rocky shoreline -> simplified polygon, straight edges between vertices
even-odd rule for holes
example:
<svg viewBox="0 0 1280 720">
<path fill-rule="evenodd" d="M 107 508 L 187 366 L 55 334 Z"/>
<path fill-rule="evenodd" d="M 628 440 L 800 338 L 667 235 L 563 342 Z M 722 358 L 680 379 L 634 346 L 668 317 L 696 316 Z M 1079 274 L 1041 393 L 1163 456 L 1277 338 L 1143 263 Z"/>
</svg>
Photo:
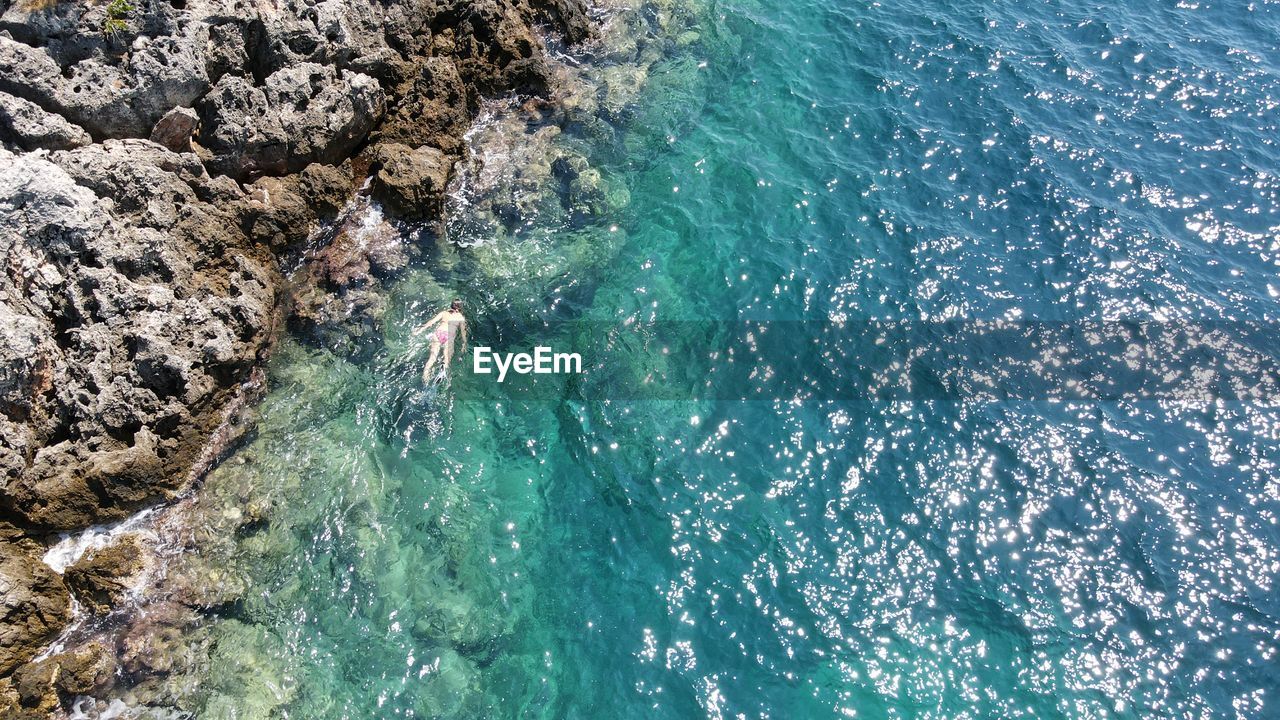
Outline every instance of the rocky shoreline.
<svg viewBox="0 0 1280 720">
<path fill-rule="evenodd" d="M 351 209 L 373 199 L 394 219 L 440 221 L 449 178 L 467 151 L 464 136 L 487 97 L 544 97 L 555 82 L 543 38 L 580 43 L 593 33 L 585 8 L 574 0 L 343 0 L 266 2 L 175 0 L 125 5 L 29 0 L 0 3 L 0 252 L 7 264 L 0 278 L 0 656 L 0 715 L 10 717 L 84 716 L 83 697 L 101 695 L 123 676 L 141 685 L 184 661 L 157 652 L 151 637 L 190 632 L 210 605 L 208 597 L 123 621 L 112 615 L 139 577 L 158 570 L 133 533 L 111 533 L 57 570 L 42 560 L 58 536 L 126 519 L 141 509 L 180 497 L 250 428 L 261 367 L 284 323 L 340 357 L 369 353 L 383 312 L 379 290 L 422 250 Z M 175 706 L 180 698 L 158 691 L 137 701 Z M 87 629 L 114 622 L 120 627 L 107 641 Z M 232 535 L 253 520 L 229 520 Z M 86 631 L 67 639 L 72 620 Z"/>
</svg>

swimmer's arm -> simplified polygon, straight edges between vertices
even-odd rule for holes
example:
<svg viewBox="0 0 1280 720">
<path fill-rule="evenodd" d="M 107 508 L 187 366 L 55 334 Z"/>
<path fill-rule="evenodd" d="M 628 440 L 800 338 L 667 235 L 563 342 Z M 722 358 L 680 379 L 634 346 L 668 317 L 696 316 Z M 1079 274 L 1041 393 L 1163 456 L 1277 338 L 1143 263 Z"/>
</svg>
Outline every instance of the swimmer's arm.
<svg viewBox="0 0 1280 720">
<path fill-rule="evenodd" d="M 465 353 L 468 346 L 469 339 L 468 328 L 468 324 L 464 321 L 461 325 L 460 349 Z"/>
<path fill-rule="evenodd" d="M 411 331 L 411 336 L 417 336 L 422 332 L 435 325 L 442 319 L 446 311 L 442 311 L 420 326 Z"/>
</svg>

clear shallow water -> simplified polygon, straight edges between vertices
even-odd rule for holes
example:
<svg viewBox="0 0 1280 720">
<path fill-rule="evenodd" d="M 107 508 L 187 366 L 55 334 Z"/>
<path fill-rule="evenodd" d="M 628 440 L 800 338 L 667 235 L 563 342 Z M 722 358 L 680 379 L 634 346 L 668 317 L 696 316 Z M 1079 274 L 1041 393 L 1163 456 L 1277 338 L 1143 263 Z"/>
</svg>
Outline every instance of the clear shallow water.
<svg viewBox="0 0 1280 720">
<path fill-rule="evenodd" d="M 272 518 L 223 548 L 245 599 L 213 656 L 205 714 L 270 712 L 290 717 L 1267 717 L 1274 713 L 1280 640 L 1277 412 L 1273 402 L 1195 401 L 1157 394 L 1056 402 L 1032 394 L 997 402 L 956 391 L 882 397 L 794 380 L 812 361 L 851 384 L 867 382 L 853 333 L 809 331 L 877 320 L 993 319 L 1274 322 L 1280 209 L 1278 132 L 1280 7 L 1258 3 L 858 3 L 722 2 L 681 14 L 662 4 L 640 8 L 661 57 L 607 123 L 570 126 L 556 142 L 589 156 L 619 201 L 587 219 L 531 211 L 505 230 L 460 194 L 447 245 L 394 290 L 386 352 L 362 366 L 287 342 L 275 361 L 257 440 L 212 476 L 205 491 Z M 406 331 L 455 293 L 469 302 L 477 342 L 515 349 L 539 343 L 584 353 L 586 375 L 503 385 L 461 371 L 441 393 L 422 393 Z M 472 139 L 499 179 L 528 164 L 501 148 L 498 130 Z M 632 76 L 605 76 L 607 92 L 633 86 Z M 691 25 L 653 31 L 672 13 Z"/>
</svg>

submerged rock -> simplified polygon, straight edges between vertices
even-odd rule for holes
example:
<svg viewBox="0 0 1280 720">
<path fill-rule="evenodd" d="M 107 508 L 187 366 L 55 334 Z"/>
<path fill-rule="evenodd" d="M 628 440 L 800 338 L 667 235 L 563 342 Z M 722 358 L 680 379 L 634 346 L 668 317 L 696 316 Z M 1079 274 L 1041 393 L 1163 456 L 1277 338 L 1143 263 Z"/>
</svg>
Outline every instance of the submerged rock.
<svg viewBox="0 0 1280 720">
<path fill-rule="evenodd" d="M 386 309 L 384 280 L 408 265 L 409 251 L 401 234 L 385 220 L 377 207 L 365 206 L 352 211 L 337 229 L 333 238 L 309 260 L 292 282 L 290 324 L 304 336 L 345 357 L 370 352 Z"/>
<path fill-rule="evenodd" d="M 480 696 L 479 673 L 475 663 L 449 648 L 443 647 L 434 651 L 424 663 L 432 669 L 429 681 L 415 696 L 415 711 L 425 717 L 464 717 L 484 712 L 476 704 Z"/>
<path fill-rule="evenodd" d="M 150 605 L 124 632 L 120 641 L 121 645 L 120 662 L 126 672 L 161 675 L 168 674 L 179 668 L 200 668 L 197 658 L 207 658 L 208 633 L 201 615 L 188 607 L 175 603 L 163 602 Z"/>
</svg>

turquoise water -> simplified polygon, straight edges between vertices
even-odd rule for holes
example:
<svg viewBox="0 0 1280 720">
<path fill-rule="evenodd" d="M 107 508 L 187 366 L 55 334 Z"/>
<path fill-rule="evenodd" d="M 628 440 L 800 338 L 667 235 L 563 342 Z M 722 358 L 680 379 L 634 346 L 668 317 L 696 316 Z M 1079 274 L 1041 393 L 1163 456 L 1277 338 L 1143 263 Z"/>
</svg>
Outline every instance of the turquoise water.
<svg viewBox="0 0 1280 720">
<path fill-rule="evenodd" d="M 638 48 L 593 50 L 572 60 L 596 70 L 605 107 L 567 124 L 551 146 L 571 150 L 600 171 L 607 199 L 576 214 L 569 183 L 538 195 L 528 161 L 491 151 L 483 169 L 530 194 L 517 219 L 484 211 L 483 190 L 463 182 L 447 236 L 391 294 L 386 345 L 357 362 L 287 339 L 274 360 L 256 438 L 207 481 L 202 503 L 268 518 L 198 552 L 186 568 L 240 596 L 217 627 L 206 681 L 192 701 L 209 717 L 1026 718 L 1272 717 L 1278 690 L 1280 415 L 1272 401 L 1191 398 L 1151 390 L 1097 398 L 1057 398 L 1034 382 L 998 400 L 868 364 L 867 321 L 911 321 L 891 350 L 908 356 L 948 321 L 1004 319 L 1071 329 L 1087 321 L 1272 323 L 1280 230 L 1279 8 L 1267 3 L 1018 3 L 735 0 L 704 5 L 638 4 L 609 14 L 643 40 Z M 513 351 L 539 344 L 583 354 L 585 374 L 498 383 L 460 367 L 440 390 L 422 391 L 409 330 L 455 294 L 467 301 L 475 342 Z M 479 156 L 507 131 L 493 118 L 472 140 Z M 1000 352 L 956 361 L 1006 364 Z"/>
</svg>

